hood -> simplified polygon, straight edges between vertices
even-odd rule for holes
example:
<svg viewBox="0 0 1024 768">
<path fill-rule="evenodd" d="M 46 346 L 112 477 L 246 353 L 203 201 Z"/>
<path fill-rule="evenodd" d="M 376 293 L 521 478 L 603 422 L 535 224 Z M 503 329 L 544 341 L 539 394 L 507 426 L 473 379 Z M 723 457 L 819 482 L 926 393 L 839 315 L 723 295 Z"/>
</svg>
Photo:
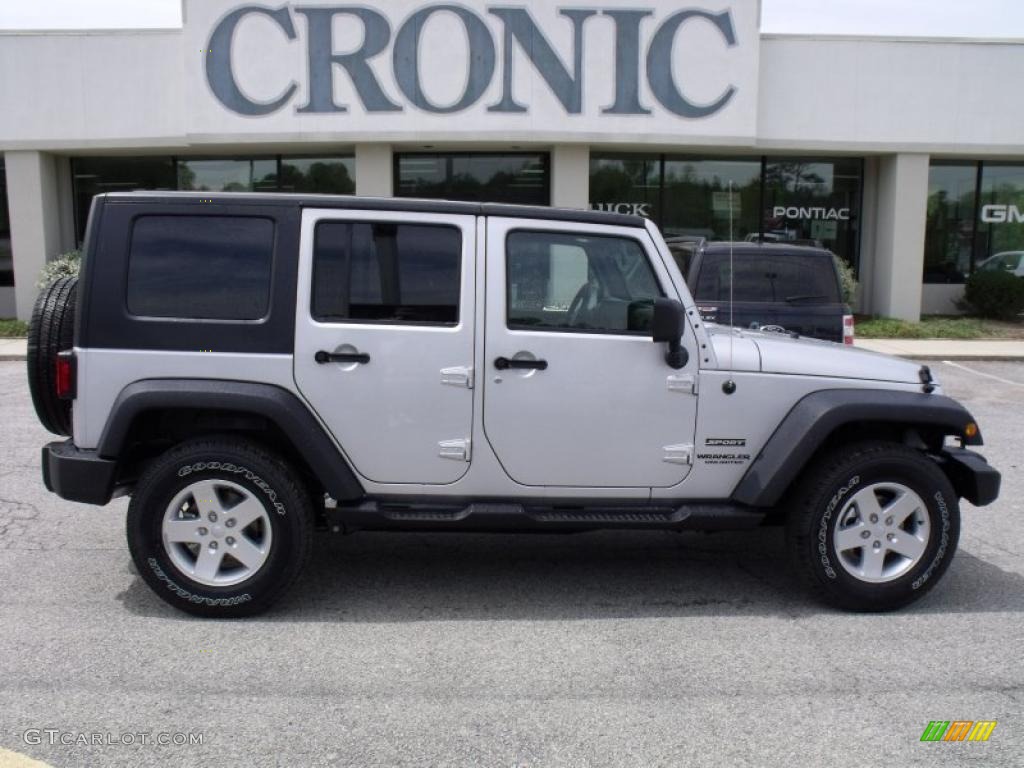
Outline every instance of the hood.
<svg viewBox="0 0 1024 768">
<path fill-rule="evenodd" d="M 711 323 L 705 323 L 720 364 L 729 358 L 730 340 L 731 334 L 735 370 L 759 370 L 766 373 L 831 377 L 900 383 L 919 384 L 921 364 L 845 345 L 803 337 L 795 338 L 785 334 L 729 328 Z"/>
<path fill-rule="evenodd" d="M 794 338 L 781 334 L 745 331 L 744 334 L 754 342 L 760 351 L 762 371 L 766 373 L 823 376 L 903 383 L 919 384 L 921 364 L 886 355 L 836 343 L 804 338 Z"/>
</svg>

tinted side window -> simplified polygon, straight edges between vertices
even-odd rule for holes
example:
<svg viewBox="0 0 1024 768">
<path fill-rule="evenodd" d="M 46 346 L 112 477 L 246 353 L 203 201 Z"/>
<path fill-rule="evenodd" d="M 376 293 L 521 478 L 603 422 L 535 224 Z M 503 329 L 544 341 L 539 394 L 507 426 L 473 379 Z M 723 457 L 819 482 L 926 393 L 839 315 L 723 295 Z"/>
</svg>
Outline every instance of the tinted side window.
<svg viewBox="0 0 1024 768">
<path fill-rule="evenodd" d="M 462 238 L 459 229 L 449 226 L 392 223 L 346 222 L 320 222 L 316 228 L 314 244 L 314 266 L 311 311 L 316 320 L 415 323 L 455 325 L 459 318 Z"/>
<path fill-rule="evenodd" d="M 253 320 L 265 317 L 269 308 L 274 237 L 274 222 L 267 218 L 232 216 L 152 216 L 140 216 L 133 224 L 128 264 L 126 303 L 129 313 L 138 316 L 230 320 Z"/>
<path fill-rule="evenodd" d="M 799 302 L 805 304 L 836 303 L 840 301 L 833 257 L 829 254 L 797 254 L 775 253 L 758 254 L 736 253 L 733 259 L 733 299 L 738 302 Z M 701 264 L 695 293 L 697 301 L 730 301 L 730 258 L 728 253 L 712 253 L 705 255 Z"/>
<path fill-rule="evenodd" d="M 649 332 L 654 299 L 663 295 L 644 250 L 637 241 L 624 237 L 519 231 L 508 234 L 506 246 L 508 328 L 631 333 Z"/>
</svg>

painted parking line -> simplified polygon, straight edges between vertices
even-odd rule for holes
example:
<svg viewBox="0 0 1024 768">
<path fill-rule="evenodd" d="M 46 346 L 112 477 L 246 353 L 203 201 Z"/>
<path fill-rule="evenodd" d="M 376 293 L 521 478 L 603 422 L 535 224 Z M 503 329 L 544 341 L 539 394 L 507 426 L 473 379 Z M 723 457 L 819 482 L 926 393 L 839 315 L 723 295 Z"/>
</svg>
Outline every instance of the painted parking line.
<svg viewBox="0 0 1024 768">
<path fill-rule="evenodd" d="M 0 747 L 0 768 L 53 768 L 48 764 L 34 759 L 16 752 L 10 751 Z"/>
<path fill-rule="evenodd" d="M 951 366 L 975 375 L 983 377 L 1016 387 L 1024 388 L 1024 383 L 1010 380 L 991 374 L 976 370 L 967 366 L 958 363 L 953 361 L 943 360 L 943 364 Z"/>
</svg>

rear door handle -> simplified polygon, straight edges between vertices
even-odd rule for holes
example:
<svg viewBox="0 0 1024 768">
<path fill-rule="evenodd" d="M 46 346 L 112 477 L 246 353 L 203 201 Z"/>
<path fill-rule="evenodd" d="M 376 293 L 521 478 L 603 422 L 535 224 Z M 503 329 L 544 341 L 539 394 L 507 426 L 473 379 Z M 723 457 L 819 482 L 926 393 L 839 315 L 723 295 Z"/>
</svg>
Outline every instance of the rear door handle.
<svg viewBox="0 0 1024 768">
<path fill-rule="evenodd" d="M 546 370 L 548 366 L 547 360 L 521 359 L 510 359 L 502 356 L 495 359 L 494 364 L 495 368 L 499 370 L 516 369 L 523 369 Z"/>
<path fill-rule="evenodd" d="M 320 364 L 333 363 L 352 363 L 367 364 L 370 360 L 369 354 L 356 352 L 346 353 L 330 353 L 324 350 L 320 350 L 315 353 L 314 359 L 316 363 Z"/>
</svg>

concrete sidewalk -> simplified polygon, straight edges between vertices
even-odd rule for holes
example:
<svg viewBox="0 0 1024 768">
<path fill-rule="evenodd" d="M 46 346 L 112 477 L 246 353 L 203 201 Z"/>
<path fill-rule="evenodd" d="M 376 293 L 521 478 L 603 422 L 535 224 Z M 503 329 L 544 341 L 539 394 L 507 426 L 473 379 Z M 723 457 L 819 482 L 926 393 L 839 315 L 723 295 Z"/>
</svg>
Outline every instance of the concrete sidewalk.
<svg viewBox="0 0 1024 768">
<path fill-rule="evenodd" d="M 0 338 L 0 361 L 14 361 L 26 359 L 27 340 L 24 338 Z"/>
<path fill-rule="evenodd" d="M 945 339 L 856 339 L 855 346 L 860 348 L 900 357 L 917 360 L 986 360 L 1005 361 L 1024 360 L 1024 340 L 967 340 Z"/>
<path fill-rule="evenodd" d="M 964 340 L 930 339 L 919 340 L 907 339 L 857 339 L 856 347 L 915 360 L 1000 360 L 1005 361 L 1024 360 L 1024 340 Z M 26 338 L 14 339 L 0 339 L 0 361 L 11 361 L 24 360 L 26 356 Z"/>
</svg>

